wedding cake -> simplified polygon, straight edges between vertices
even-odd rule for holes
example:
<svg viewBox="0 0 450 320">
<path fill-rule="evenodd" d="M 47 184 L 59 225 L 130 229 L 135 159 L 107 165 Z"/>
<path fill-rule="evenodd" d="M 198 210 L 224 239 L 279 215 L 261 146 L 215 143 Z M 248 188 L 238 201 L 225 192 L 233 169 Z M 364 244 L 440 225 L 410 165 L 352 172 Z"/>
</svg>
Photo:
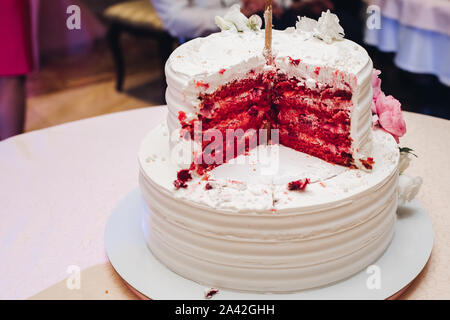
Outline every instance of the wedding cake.
<svg viewBox="0 0 450 320">
<path fill-rule="evenodd" d="M 166 64 L 168 121 L 153 129 L 143 141 L 139 154 L 141 192 L 150 210 L 143 218 L 143 229 L 149 249 L 160 262 L 179 275 L 209 287 L 265 293 L 290 292 L 329 284 L 351 276 L 373 263 L 383 254 L 394 234 L 398 199 L 399 163 L 408 157 L 401 155 L 397 141 L 406 131 L 398 101 L 382 92 L 378 75 L 367 52 L 359 45 L 345 38 L 336 16 L 326 11 L 318 21 L 300 17 L 296 27 L 281 31 L 273 30 L 270 54 L 265 49 L 265 38 L 259 17 L 245 18 L 237 7 L 233 7 L 225 17 L 216 20 L 222 31 L 204 38 L 195 39 L 180 46 L 173 52 Z"/>
</svg>

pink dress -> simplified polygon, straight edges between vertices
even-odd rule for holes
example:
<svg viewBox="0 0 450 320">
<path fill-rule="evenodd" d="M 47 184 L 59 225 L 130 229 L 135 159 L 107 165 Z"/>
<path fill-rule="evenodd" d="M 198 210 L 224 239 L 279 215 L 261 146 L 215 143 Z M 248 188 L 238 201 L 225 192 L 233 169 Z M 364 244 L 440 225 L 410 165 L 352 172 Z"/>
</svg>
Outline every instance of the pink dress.
<svg viewBox="0 0 450 320">
<path fill-rule="evenodd" d="M 0 0 L 0 76 L 7 76 L 24 75 L 32 70 L 32 53 L 31 36 L 30 7 L 29 0 Z"/>
</svg>

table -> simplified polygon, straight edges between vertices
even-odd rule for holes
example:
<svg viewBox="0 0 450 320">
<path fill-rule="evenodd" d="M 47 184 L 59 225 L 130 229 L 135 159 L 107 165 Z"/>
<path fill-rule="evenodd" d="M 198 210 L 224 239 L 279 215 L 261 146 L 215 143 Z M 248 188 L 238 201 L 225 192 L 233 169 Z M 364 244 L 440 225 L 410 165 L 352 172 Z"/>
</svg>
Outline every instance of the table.
<svg viewBox="0 0 450 320">
<path fill-rule="evenodd" d="M 415 73 L 424 73 L 436 75 L 442 83 L 450 87 L 450 0 L 365 0 L 366 4 L 377 6 L 381 14 L 381 28 L 370 29 L 366 28 L 364 41 L 369 44 L 385 52 L 395 52 L 394 62 L 400 68 Z M 370 11 L 369 16 L 374 15 Z"/>
<path fill-rule="evenodd" d="M 104 249 L 103 235 L 106 222 L 110 214 L 120 200 L 138 185 L 138 172 L 137 153 L 141 141 L 151 128 L 165 119 L 166 111 L 164 107 L 150 107 L 83 120 L 20 135 L 0 143 L 0 299 L 50 298 L 57 299 L 132 299 L 136 297 L 129 291 L 109 264 Z M 430 215 L 435 229 L 435 244 L 431 258 L 426 268 L 402 297 L 409 299 L 450 299 L 450 217 L 449 213 L 450 151 L 450 121 L 422 115 L 404 112 L 409 132 L 401 141 L 401 145 L 412 147 L 419 156 L 408 170 L 409 174 L 423 176 L 424 184 L 418 196 Z M 81 289 L 69 290 L 66 285 L 67 272 L 70 265 L 80 266 Z"/>
</svg>

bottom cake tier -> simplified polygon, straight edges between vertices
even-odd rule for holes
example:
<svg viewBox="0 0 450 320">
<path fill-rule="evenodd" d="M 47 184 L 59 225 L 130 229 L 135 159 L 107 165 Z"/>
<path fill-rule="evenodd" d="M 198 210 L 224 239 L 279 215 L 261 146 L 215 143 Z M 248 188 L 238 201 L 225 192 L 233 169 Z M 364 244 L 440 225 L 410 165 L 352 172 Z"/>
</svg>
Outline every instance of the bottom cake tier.
<svg viewBox="0 0 450 320">
<path fill-rule="evenodd" d="M 292 292 L 333 283 L 348 277 L 364 269 L 378 259 L 388 246 L 393 236 L 396 218 L 399 150 L 395 141 L 389 134 L 379 130 L 373 132 L 373 170 L 365 171 L 334 165 L 282 146 L 277 146 L 277 170 L 263 171 L 252 154 L 238 158 L 232 163 L 222 165 L 210 172 L 208 179 L 198 176 L 189 181 L 187 188 L 175 190 L 173 183 L 180 169 L 171 153 L 168 130 L 163 124 L 148 134 L 141 146 L 139 155 L 140 169 L 139 181 L 142 194 L 150 210 L 143 218 L 143 230 L 149 248 L 155 257 L 170 269 L 182 276 L 206 286 L 243 291 L 274 293 L 279 292 Z M 308 177 L 312 181 L 304 191 L 290 191 L 287 187 L 287 181 Z M 250 152 L 254 153 L 275 146 L 259 146 Z"/>
</svg>

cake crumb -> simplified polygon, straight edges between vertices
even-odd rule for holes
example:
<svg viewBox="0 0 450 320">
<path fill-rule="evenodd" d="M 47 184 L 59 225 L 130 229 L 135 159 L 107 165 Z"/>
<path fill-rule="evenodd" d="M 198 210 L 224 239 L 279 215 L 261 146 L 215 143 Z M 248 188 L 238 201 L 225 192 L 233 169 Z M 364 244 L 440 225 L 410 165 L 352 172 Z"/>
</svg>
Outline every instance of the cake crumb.
<svg viewBox="0 0 450 320">
<path fill-rule="evenodd" d="M 298 66 L 301 61 L 301 59 L 294 59 L 289 56 L 288 58 L 290 63 L 295 66 Z"/>
<path fill-rule="evenodd" d="M 319 75 L 321 68 L 320 67 L 316 67 L 314 71 L 315 74 L 318 75 Z"/>
<path fill-rule="evenodd" d="M 201 81 L 197 81 L 195 84 L 196 87 L 202 87 L 206 89 L 210 88 L 209 87 L 209 84 L 207 83 L 205 83 Z"/>
<path fill-rule="evenodd" d="M 176 189 L 185 188 L 187 188 L 187 186 L 186 182 L 190 180 L 192 180 L 192 176 L 189 171 L 188 169 L 181 169 L 177 174 L 177 178 L 173 183 Z"/>
<path fill-rule="evenodd" d="M 302 191 L 306 189 L 306 186 L 310 183 L 310 179 L 308 178 L 304 179 L 301 179 L 294 181 L 288 183 L 288 190 L 294 191 L 299 190 L 297 191 Z"/>
<path fill-rule="evenodd" d="M 204 295 L 205 299 L 210 299 L 218 293 L 219 293 L 219 289 L 214 288 L 210 288 L 205 290 L 205 294 Z"/>
<path fill-rule="evenodd" d="M 373 165 L 375 162 L 373 158 L 371 157 L 366 158 L 368 159 L 360 159 L 360 161 L 366 169 L 371 170 L 373 166 Z"/>
</svg>

